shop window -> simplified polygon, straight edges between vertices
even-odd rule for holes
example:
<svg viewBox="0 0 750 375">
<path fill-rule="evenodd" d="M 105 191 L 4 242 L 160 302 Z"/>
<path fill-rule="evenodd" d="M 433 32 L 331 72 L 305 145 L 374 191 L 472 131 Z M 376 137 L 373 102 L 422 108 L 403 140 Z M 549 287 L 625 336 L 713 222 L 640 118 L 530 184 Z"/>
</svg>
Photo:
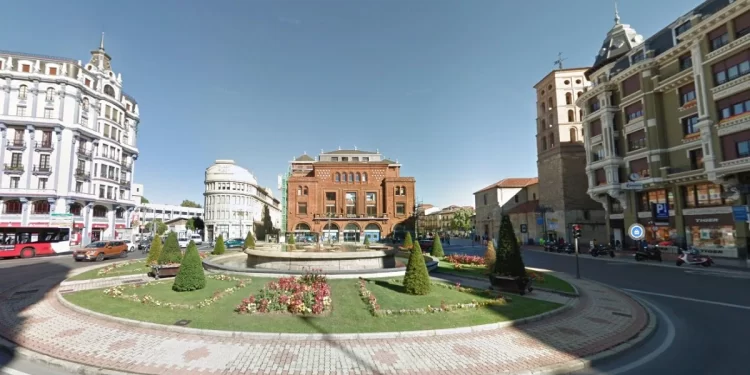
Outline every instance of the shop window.
<svg viewBox="0 0 750 375">
<path fill-rule="evenodd" d="M 734 203 L 729 199 L 723 199 L 722 194 L 723 190 L 721 185 L 710 183 L 702 183 L 683 187 L 683 191 L 685 202 L 685 206 L 688 208 L 717 206 L 728 205 Z"/>
<path fill-rule="evenodd" d="M 652 204 L 663 203 L 667 203 L 671 210 L 675 207 L 673 193 L 663 189 L 659 189 L 661 190 L 656 190 L 638 193 L 638 211 L 643 212 L 651 211 Z"/>
<path fill-rule="evenodd" d="M 32 206 L 33 210 L 32 209 L 32 214 L 49 214 L 50 212 L 50 206 L 49 202 L 45 201 L 35 201 Z"/>
<path fill-rule="evenodd" d="M 685 234 L 687 246 L 697 248 L 702 252 L 711 255 L 732 256 L 736 257 L 736 235 L 734 223 L 724 221 L 718 218 L 714 218 L 699 216 L 702 220 L 692 218 L 688 218 L 685 229 Z"/>
<path fill-rule="evenodd" d="M 23 206 L 21 202 L 17 200 L 13 200 L 9 201 L 4 202 L 4 209 L 3 213 L 6 214 L 21 214 L 22 212 L 22 206 Z"/>
</svg>

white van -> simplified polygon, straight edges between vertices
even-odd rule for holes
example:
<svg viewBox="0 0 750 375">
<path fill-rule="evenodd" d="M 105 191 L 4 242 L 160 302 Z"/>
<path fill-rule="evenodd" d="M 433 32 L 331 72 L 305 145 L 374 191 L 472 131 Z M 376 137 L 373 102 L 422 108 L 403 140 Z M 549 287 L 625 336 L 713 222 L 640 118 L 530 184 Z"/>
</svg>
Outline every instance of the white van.
<svg viewBox="0 0 750 375">
<path fill-rule="evenodd" d="M 193 234 L 191 238 L 193 242 L 197 245 L 202 245 L 203 243 L 202 236 L 199 234 Z"/>
<path fill-rule="evenodd" d="M 178 243 L 180 248 L 185 248 L 188 246 L 191 239 L 189 238 L 184 237 L 182 238 L 178 238 Z"/>
</svg>

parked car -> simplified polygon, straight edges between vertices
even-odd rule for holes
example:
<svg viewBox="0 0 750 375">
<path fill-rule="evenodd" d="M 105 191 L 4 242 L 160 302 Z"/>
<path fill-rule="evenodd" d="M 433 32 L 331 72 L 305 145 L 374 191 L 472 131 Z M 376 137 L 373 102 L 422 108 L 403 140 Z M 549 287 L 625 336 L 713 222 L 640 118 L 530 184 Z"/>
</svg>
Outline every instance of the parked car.
<svg viewBox="0 0 750 375">
<path fill-rule="evenodd" d="M 228 248 L 242 248 L 244 244 L 244 239 L 240 238 L 234 238 L 225 241 L 225 247 Z"/>
<path fill-rule="evenodd" d="M 199 234 L 193 234 L 191 238 L 196 245 L 201 245 L 203 244 L 203 240 L 201 235 Z"/>
<path fill-rule="evenodd" d="M 430 252 L 433 245 L 433 240 L 431 239 L 422 239 L 424 240 L 420 240 L 419 243 L 420 247 L 423 252 Z"/>
<path fill-rule="evenodd" d="M 142 239 L 138 244 L 138 249 L 142 251 L 148 251 L 150 248 L 152 240 L 150 239 Z"/>
<path fill-rule="evenodd" d="M 92 242 L 82 249 L 76 250 L 72 253 L 75 261 L 91 260 L 102 261 L 105 259 L 119 257 L 127 257 L 128 247 L 123 241 L 115 240 L 113 241 L 100 241 Z"/>
<path fill-rule="evenodd" d="M 122 243 L 123 241 L 126 245 L 128 249 L 128 252 L 134 252 L 136 248 L 136 246 L 132 241 L 128 240 L 123 240 Z"/>
</svg>

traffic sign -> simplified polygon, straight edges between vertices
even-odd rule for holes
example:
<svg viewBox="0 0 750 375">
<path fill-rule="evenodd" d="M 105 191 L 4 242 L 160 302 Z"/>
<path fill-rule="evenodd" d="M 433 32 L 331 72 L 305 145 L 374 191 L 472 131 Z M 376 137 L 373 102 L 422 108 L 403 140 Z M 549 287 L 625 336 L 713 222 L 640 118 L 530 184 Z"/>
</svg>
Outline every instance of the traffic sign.
<svg viewBox="0 0 750 375">
<path fill-rule="evenodd" d="M 628 234 L 630 238 L 637 241 L 643 239 L 645 236 L 645 229 L 643 225 L 636 223 L 634 223 L 629 227 Z"/>
<path fill-rule="evenodd" d="M 528 229 L 527 231 L 527 224 L 521 224 L 520 227 L 520 232 L 523 233 L 527 233 Z"/>
</svg>

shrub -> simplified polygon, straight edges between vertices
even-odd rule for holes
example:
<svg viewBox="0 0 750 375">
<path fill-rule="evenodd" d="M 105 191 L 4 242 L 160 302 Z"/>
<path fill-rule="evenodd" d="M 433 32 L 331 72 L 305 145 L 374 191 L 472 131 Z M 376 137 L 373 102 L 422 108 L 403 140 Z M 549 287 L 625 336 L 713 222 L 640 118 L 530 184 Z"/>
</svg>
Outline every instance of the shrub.
<svg viewBox="0 0 750 375">
<path fill-rule="evenodd" d="M 431 283 L 422 252 L 418 242 L 415 242 L 409 258 L 404 279 L 404 286 L 406 293 L 414 295 L 427 295 L 430 291 Z"/>
<path fill-rule="evenodd" d="M 161 238 L 157 235 L 152 241 L 150 245 L 149 253 L 147 257 L 146 264 L 147 267 L 157 264 L 159 258 L 162 250 L 162 245 Z"/>
<path fill-rule="evenodd" d="M 442 246 L 442 242 L 439 236 L 435 236 L 433 240 L 433 244 L 431 250 L 431 255 L 440 258 L 444 257 L 444 251 Z"/>
<path fill-rule="evenodd" d="M 369 248 L 370 244 L 370 242 L 369 237 L 366 236 L 364 240 L 364 243 L 362 243 L 366 246 L 365 247 Z"/>
<path fill-rule="evenodd" d="M 251 231 L 248 231 L 243 247 L 245 249 L 255 249 L 255 239 Z"/>
<path fill-rule="evenodd" d="M 289 235 L 289 238 L 287 243 L 292 245 L 296 244 L 295 236 L 293 232 L 292 234 Z"/>
<path fill-rule="evenodd" d="M 201 259 L 194 241 L 190 241 L 181 264 L 180 268 L 172 286 L 172 290 L 179 292 L 200 290 L 206 286 L 206 280 Z"/>
<path fill-rule="evenodd" d="M 496 253 L 495 273 L 502 276 L 521 277 L 526 277 L 526 272 L 519 246 L 515 236 L 512 224 L 508 215 L 503 215 L 498 238 L 498 247 Z"/>
<path fill-rule="evenodd" d="M 484 265 L 485 263 L 483 258 L 479 256 L 475 256 L 463 254 L 453 254 L 443 257 L 444 260 L 455 264 L 459 264 L 479 266 Z"/>
<path fill-rule="evenodd" d="M 414 247 L 412 238 L 410 232 L 407 232 L 403 243 L 402 248 L 411 250 Z"/>
<path fill-rule="evenodd" d="M 182 259 L 182 255 L 177 238 L 176 232 L 171 232 L 168 236 L 163 248 L 158 259 L 158 263 L 161 265 L 172 264 L 179 264 Z"/>
<path fill-rule="evenodd" d="M 223 235 L 220 234 L 213 249 L 212 254 L 216 255 L 220 255 L 225 253 L 226 249 L 225 246 L 225 242 L 223 238 Z"/>
<path fill-rule="evenodd" d="M 494 270 L 495 265 L 496 261 L 496 251 L 494 247 L 493 241 L 488 241 L 487 247 L 485 252 L 484 255 L 484 262 L 486 266 L 487 270 L 491 271 Z"/>
</svg>

